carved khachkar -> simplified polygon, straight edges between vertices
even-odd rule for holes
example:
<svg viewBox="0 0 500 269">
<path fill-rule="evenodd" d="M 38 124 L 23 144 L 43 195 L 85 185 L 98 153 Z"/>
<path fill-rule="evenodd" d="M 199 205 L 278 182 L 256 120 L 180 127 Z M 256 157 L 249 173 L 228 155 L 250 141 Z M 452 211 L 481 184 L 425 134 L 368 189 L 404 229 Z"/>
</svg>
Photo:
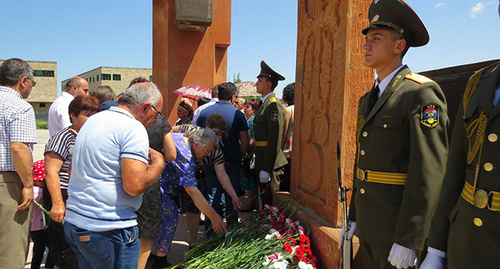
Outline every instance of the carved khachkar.
<svg viewBox="0 0 500 269">
<path fill-rule="evenodd" d="M 301 204 L 312 209 L 320 217 L 337 226 L 341 223 L 341 213 L 338 201 L 336 168 L 337 164 L 335 148 L 336 141 L 341 141 L 343 178 L 346 185 L 352 185 L 352 169 L 354 161 L 356 113 L 358 97 L 368 90 L 373 80 L 373 73 L 363 65 L 363 52 L 362 47 L 364 40 L 361 30 L 366 26 L 369 1 L 363 0 L 336 1 L 318 0 L 299 0 L 298 26 L 297 64 L 295 100 L 296 106 L 292 168 L 292 196 L 299 200 Z"/>
</svg>

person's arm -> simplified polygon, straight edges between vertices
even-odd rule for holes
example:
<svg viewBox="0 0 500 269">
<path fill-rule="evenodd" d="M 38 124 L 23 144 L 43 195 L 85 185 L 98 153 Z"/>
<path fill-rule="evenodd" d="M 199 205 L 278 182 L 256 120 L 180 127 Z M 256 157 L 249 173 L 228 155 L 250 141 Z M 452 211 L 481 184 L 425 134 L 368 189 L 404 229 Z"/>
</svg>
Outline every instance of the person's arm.
<svg viewBox="0 0 500 269">
<path fill-rule="evenodd" d="M 288 130 L 292 115 L 292 110 L 288 107 L 284 107 L 284 125 L 281 147 L 283 150 L 286 145 L 286 138 L 287 130 Z"/>
<path fill-rule="evenodd" d="M 33 185 L 32 162 L 32 158 L 30 149 L 28 144 L 20 142 L 11 142 L 11 151 L 14 167 L 21 180 L 23 184 L 22 195 L 22 199 L 20 204 L 18 205 L 17 210 L 23 210 L 28 209 L 34 198 L 33 191 Z"/>
<path fill-rule="evenodd" d="M 406 181 L 393 236 L 394 243 L 410 249 L 419 251 L 423 249 L 427 237 L 428 229 L 438 201 L 446 167 L 448 152 L 448 139 L 447 132 L 449 121 L 447 114 L 447 107 L 444 95 L 437 84 L 433 83 L 424 83 L 415 90 L 408 107 L 409 132 L 411 141 Z M 425 126 L 422 121 L 422 110 L 430 104 L 434 107 L 438 116 L 438 124 L 432 127 Z"/>
<path fill-rule="evenodd" d="M 157 151 L 150 148 L 149 152 L 151 159 L 152 164 L 148 166 L 147 164 L 137 160 L 128 158 L 121 158 L 122 164 L 121 168 L 122 174 L 122 181 L 125 192 L 132 196 L 136 196 L 143 192 L 155 183 L 164 168 L 164 159 L 162 154 Z"/>
<path fill-rule="evenodd" d="M 240 200 L 235 191 L 233 186 L 232 185 L 229 177 L 225 169 L 225 167 L 224 163 L 219 163 L 221 164 L 214 164 L 214 169 L 216 173 L 218 179 L 220 183 L 224 189 L 229 195 L 232 199 L 234 209 L 239 209 L 242 205 Z"/>
<path fill-rule="evenodd" d="M 49 152 L 45 154 L 45 182 L 47 187 L 49 191 L 52 202 L 52 207 L 50 211 L 50 216 L 55 222 L 61 223 L 64 217 L 65 211 L 65 207 L 60 186 L 59 172 L 64 164 L 64 160 L 60 156 L 53 152 Z"/>
<path fill-rule="evenodd" d="M 247 154 L 249 145 L 249 141 L 248 132 L 247 130 L 245 131 L 241 131 L 239 132 L 240 148 L 242 155 L 243 155 Z"/>
<path fill-rule="evenodd" d="M 164 133 L 163 142 L 164 161 L 172 161 L 176 159 L 177 154 L 177 150 L 176 150 L 172 135 L 169 131 L 168 133 Z M 179 126 L 175 126 L 173 127 L 177 127 Z"/>
<path fill-rule="evenodd" d="M 222 217 L 213 209 L 201 193 L 197 187 L 188 186 L 184 186 L 184 188 L 188 194 L 192 199 L 197 208 L 203 213 L 211 220 L 213 229 L 218 234 L 225 233 L 227 230 L 226 225 L 223 221 Z"/>
<path fill-rule="evenodd" d="M 171 132 L 176 133 L 178 133 L 180 129 L 181 126 L 179 125 L 175 126 L 173 126 L 171 130 Z"/>
</svg>

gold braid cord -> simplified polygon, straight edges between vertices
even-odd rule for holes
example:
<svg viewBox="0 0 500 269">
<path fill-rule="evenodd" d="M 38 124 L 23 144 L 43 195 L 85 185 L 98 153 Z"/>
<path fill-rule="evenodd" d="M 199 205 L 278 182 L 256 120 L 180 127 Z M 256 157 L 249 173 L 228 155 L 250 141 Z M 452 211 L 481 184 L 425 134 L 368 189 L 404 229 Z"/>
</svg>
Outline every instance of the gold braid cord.
<svg viewBox="0 0 500 269">
<path fill-rule="evenodd" d="M 485 130 L 487 121 L 487 116 L 482 112 L 479 118 L 473 121 L 469 126 L 465 126 L 467 134 L 467 138 L 469 139 L 469 147 L 467 159 L 467 163 L 471 164 L 477 155 L 483 143 L 484 135 Z M 469 101 L 474 91 L 477 87 L 484 69 L 471 76 L 464 92 L 463 99 L 463 112 L 465 115 Z M 476 138 L 473 144 L 472 139 L 476 131 L 477 130 Z"/>
<path fill-rule="evenodd" d="M 479 83 L 481 76 L 483 72 L 481 71 L 472 75 L 468 82 L 468 83 L 464 92 L 463 101 L 464 114 L 466 112 L 467 106 L 471 96 L 474 91 Z"/>
<path fill-rule="evenodd" d="M 473 161 L 482 147 L 484 140 L 485 131 L 487 123 L 488 118 L 483 110 L 478 118 L 473 121 L 469 126 L 466 126 L 466 134 L 469 141 L 469 148 L 467 156 L 467 163 L 470 165 Z M 472 140 L 475 133 L 476 135 L 475 140 L 472 144 Z"/>
</svg>

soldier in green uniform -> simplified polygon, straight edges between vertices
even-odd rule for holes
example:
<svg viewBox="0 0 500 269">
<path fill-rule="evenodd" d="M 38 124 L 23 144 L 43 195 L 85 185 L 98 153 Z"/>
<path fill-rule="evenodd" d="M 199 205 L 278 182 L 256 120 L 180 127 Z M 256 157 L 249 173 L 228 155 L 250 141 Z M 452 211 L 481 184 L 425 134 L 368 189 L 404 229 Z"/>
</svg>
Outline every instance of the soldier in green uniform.
<svg viewBox="0 0 500 269">
<path fill-rule="evenodd" d="M 285 78 L 273 70 L 263 61 L 261 61 L 261 70 L 256 83 L 257 91 L 262 97 L 261 104 L 255 113 L 254 123 L 253 121 L 255 144 L 255 171 L 261 185 L 261 190 L 268 190 L 261 197 L 263 203 L 271 203 L 272 199 L 272 192 L 279 190 L 279 179 L 275 174 L 280 174 L 278 170 L 282 168 L 287 162 L 286 157 L 281 148 L 281 142 L 284 126 L 284 108 L 273 92 L 280 80 L 284 80 Z"/>
<path fill-rule="evenodd" d="M 428 241 L 428 254 L 421 268 L 443 268 L 446 260 L 449 268 L 499 268 L 497 256 L 500 252 L 500 169 L 500 140 L 500 62 L 476 72 L 469 80 L 463 98 L 463 104 L 459 107 L 453 131 L 446 173 L 440 197 L 432 223 Z"/>
<path fill-rule="evenodd" d="M 448 147 L 446 130 L 449 122 L 444 94 L 437 83 L 423 76 L 411 72 L 407 66 L 402 64 L 402 59 L 409 47 L 423 46 L 428 43 L 429 37 L 423 24 L 413 10 L 403 0 L 373 0 L 369 10 L 370 25 L 361 32 L 365 35 L 364 60 L 365 65 L 376 70 L 377 78 L 371 91 L 362 96 L 358 103 L 358 116 L 356 137 L 357 147 L 353 185 L 353 193 L 350 206 L 349 217 L 352 223 L 349 236 L 356 232 L 360 240 L 360 250 L 365 268 L 408 268 L 416 265 L 418 255 L 423 249 L 443 179 Z"/>
</svg>

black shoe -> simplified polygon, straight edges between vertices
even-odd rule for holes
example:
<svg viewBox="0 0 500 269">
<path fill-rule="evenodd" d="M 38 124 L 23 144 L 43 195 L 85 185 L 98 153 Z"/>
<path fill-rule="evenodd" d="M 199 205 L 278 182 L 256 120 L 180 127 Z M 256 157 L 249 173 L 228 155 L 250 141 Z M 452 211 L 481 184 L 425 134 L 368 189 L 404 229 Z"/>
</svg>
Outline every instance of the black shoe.
<svg viewBox="0 0 500 269">
<path fill-rule="evenodd" d="M 151 269 L 162 269 L 171 266 L 171 265 L 167 260 L 167 256 L 161 257 L 156 256 L 156 258 L 153 263 Z"/>
</svg>

